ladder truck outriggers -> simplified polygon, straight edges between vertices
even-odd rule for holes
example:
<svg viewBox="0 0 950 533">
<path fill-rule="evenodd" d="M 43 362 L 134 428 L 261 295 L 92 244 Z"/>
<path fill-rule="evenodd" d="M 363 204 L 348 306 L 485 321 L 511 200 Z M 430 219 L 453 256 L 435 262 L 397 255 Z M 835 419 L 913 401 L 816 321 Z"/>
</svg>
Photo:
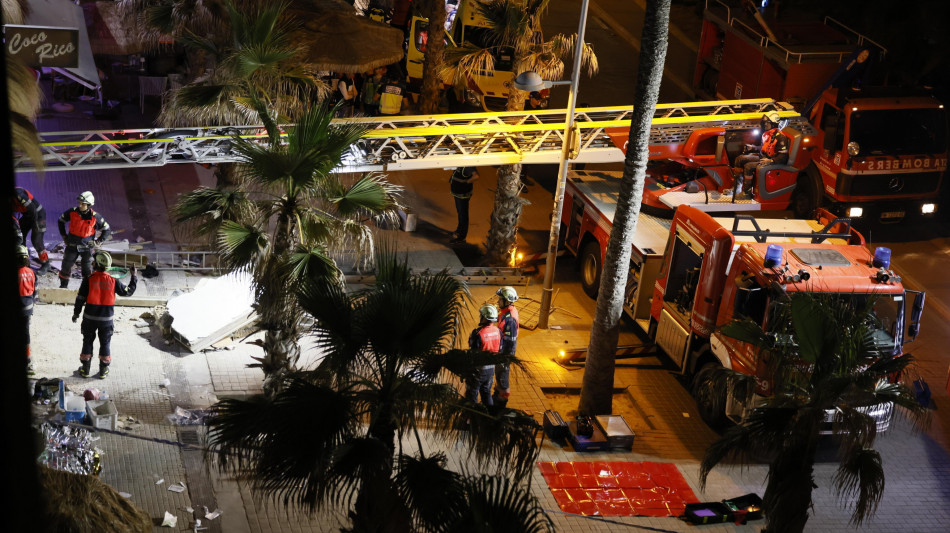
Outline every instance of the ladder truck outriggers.
<svg viewBox="0 0 950 533">
<path fill-rule="evenodd" d="M 845 220 L 819 208 L 814 219 L 763 219 L 741 214 L 720 218 L 690 206 L 680 206 L 671 220 L 640 214 L 633 244 L 624 308 L 642 333 L 664 353 L 680 371 L 691 377 L 701 417 L 714 428 L 728 420 L 740 421 L 748 407 L 731 394 L 714 400 L 697 393 L 719 365 L 757 377 L 765 370 L 757 365 L 759 350 L 751 345 L 719 334 L 720 327 L 736 318 L 750 317 L 762 324 L 784 292 L 811 292 L 858 300 L 875 297 L 874 336 L 884 354 L 900 357 L 905 343 L 917 336 L 925 293 L 906 289 L 889 265 L 890 250 L 879 248 L 872 255 L 862 235 Z M 577 255 L 584 290 L 595 299 L 616 206 L 620 172 L 573 171 L 566 186 L 562 224 L 565 248 Z M 889 426 L 893 408 L 891 403 L 865 406 L 883 432 Z M 769 395 L 770 382 L 757 378 L 757 395 Z M 912 306 L 908 307 L 909 295 L 914 295 Z"/>
</svg>

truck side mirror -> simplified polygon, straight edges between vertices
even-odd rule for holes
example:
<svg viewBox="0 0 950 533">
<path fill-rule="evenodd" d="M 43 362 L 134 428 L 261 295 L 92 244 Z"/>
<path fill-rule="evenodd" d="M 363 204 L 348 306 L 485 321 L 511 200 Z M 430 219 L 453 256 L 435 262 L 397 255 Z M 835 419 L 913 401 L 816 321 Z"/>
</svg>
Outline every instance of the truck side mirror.
<svg viewBox="0 0 950 533">
<path fill-rule="evenodd" d="M 921 291 L 913 291 L 907 290 L 906 294 L 911 292 L 915 293 L 914 301 L 910 315 L 910 319 L 908 329 L 908 334 L 911 341 L 916 339 L 919 333 L 920 321 L 925 302 L 926 293 Z"/>
</svg>

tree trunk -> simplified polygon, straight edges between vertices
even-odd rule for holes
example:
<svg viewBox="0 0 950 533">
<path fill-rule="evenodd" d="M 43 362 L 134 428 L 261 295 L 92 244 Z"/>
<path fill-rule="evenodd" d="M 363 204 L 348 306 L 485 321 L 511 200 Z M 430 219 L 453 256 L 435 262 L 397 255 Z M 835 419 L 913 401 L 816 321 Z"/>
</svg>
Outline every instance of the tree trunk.
<svg viewBox="0 0 950 533">
<path fill-rule="evenodd" d="M 579 411 L 591 415 L 611 413 L 616 350 L 629 267 L 632 241 L 640 211 L 646 166 L 649 158 L 649 137 L 652 119 L 658 99 L 668 42 L 670 0 L 648 0 L 643 27 L 642 42 L 629 138 L 616 212 L 605 258 L 583 380 Z"/>
<path fill-rule="evenodd" d="M 442 79 L 441 72 L 444 64 L 445 32 L 444 26 L 446 15 L 444 0 L 426 0 L 424 4 L 424 15 L 428 20 L 428 38 L 423 69 L 423 83 L 420 98 L 419 110 L 420 114 L 437 114 L 440 109 L 440 100 L 442 85 Z"/>
<path fill-rule="evenodd" d="M 518 226 L 525 200 L 519 196 L 522 187 L 520 178 L 521 164 L 500 166 L 497 170 L 497 184 L 493 209 L 491 215 L 491 224 L 487 238 L 486 249 L 488 264 L 495 266 L 504 266 L 508 264 L 511 252 L 516 243 Z"/>
<path fill-rule="evenodd" d="M 264 392 L 268 397 L 273 397 L 281 390 L 284 376 L 295 369 L 300 356 L 298 318 L 294 309 L 297 302 L 284 284 L 279 259 L 289 253 L 293 245 L 294 224 L 291 223 L 291 214 L 282 213 L 278 216 L 270 257 L 263 259 L 266 263 L 261 273 L 257 274 L 256 282 L 258 286 L 257 311 L 260 316 L 260 327 L 266 332 L 263 345 L 264 355 L 261 361 L 261 367 L 265 375 Z"/>
<path fill-rule="evenodd" d="M 822 421 L 816 418 L 809 425 L 804 421 L 799 424 L 800 430 L 795 433 L 795 441 L 782 448 L 770 464 L 767 483 L 762 507 L 767 520 L 767 527 L 762 531 L 770 533 L 802 533 L 808 520 L 808 513 L 812 503 L 812 492 L 815 487 L 814 478 L 814 460 L 817 449 L 817 427 Z"/>
</svg>

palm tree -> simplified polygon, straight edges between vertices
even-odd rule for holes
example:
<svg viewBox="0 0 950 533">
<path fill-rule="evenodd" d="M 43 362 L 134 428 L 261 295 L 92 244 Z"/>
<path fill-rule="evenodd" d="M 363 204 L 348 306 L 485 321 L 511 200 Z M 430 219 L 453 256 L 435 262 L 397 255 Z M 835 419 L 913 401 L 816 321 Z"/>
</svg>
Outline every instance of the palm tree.
<svg viewBox="0 0 950 533">
<path fill-rule="evenodd" d="M 834 480 L 839 495 L 857 498 L 850 522 L 858 526 L 873 515 L 883 494 L 884 480 L 881 456 L 873 447 L 878 425 L 864 407 L 890 402 L 905 409 L 917 426 L 928 422 L 927 412 L 907 386 L 889 381 L 890 376 L 900 376 L 913 362 L 913 357 L 894 349 L 895 340 L 885 335 L 873 312 L 875 298 L 858 296 L 847 298 L 797 293 L 784 296 L 769 308 L 767 331 L 749 318 L 724 325 L 721 333 L 760 347 L 759 358 L 767 363 L 773 395 L 764 398 L 753 396 L 756 377 L 722 369 L 712 376 L 707 392 L 718 395 L 728 387 L 752 409 L 740 424 L 729 428 L 707 451 L 699 469 L 703 485 L 712 469 L 727 457 L 750 463 L 760 457 L 771 457 L 763 506 L 770 532 L 803 532 L 812 500 L 815 456 L 823 430 L 829 429 L 840 441 L 839 464 Z M 833 413 L 831 425 L 826 424 L 826 413 Z"/>
<path fill-rule="evenodd" d="M 581 393 L 579 411 L 590 415 L 611 413 L 616 349 L 618 341 L 633 238 L 639 216 L 647 163 L 649 159 L 649 137 L 655 108 L 658 101 L 668 42 L 669 15 L 671 0 L 647 0 L 634 101 L 634 107 L 616 211 L 606 253 L 590 340 Z"/>
<path fill-rule="evenodd" d="M 210 440 L 222 469 L 249 476 L 255 488 L 287 505 L 299 506 L 311 512 L 330 508 L 347 511 L 352 531 L 550 531 L 552 526 L 528 491 L 518 484 L 529 476 L 539 451 L 534 436 L 537 425 L 531 417 L 510 411 L 497 417 L 459 395 L 452 385 L 440 381 L 444 369 L 463 377 L 496 360 L 519 364 L 515 357 L 452 349 L 467 296 L 465 285 L 444 272 L 429 276 L 414 276 L 392 251 L 378 254 L 375 287 L 351 293 L 341 284 L 327 278 L 302 288 L 298 296 L 301 307 L 316 321 L 312 333 L 323 357 L 315 369 L 288 374 L 286 386 L 272 398 L 261 396 L 246 400 L 222 400 L 214 408 L 217 415 L 210 424 Z M 459 455 L 465 471 L 491 467 L 494 476 L 463 475 L 448 469 L 445 452 L 462 440 L 472 453 Z"/>
<path fill-rule="evenodd" d="M 42 93 L 31 70 L 12 59 L 7 50 L 5 63 L 11 144 L 13 150 L 26 154 L 40 170 L 43 166 L 43 162 L 38 131 L 35 126 L 34 122 L 41 105 Z M 3 20 L 5 24 L 22 24 L 28 9 L 27 3 L 15 0 L 3 0 L 2 5 Z"/>
<path fill-rule="evenodd" d="M 502 52 L 512 53 L 514 58 L 512 72 L 518 73 L 531 70 L 548 79 L 561 77 L 564 69 L 563 57 L 568 57 L 575 45 L 576 36 L 555 35 L 551 40 L 544 40 L 540 20 L 551 0 L 489 0 L 474 3 L 476 9 L 490 24 L 486 31 L 485 47 L 478 47 L 471 43 L 465 43 L 446 51 L 446 63 L 454 72 L 456 80 L 462 81 L 481 70 L 494 70 L 494 57 Z M 499 166 L 495 199 L 486 246 L 488 259 L 491 264 L 506 264 L 516 241 L 518 224 L 525 200 L 521 198 L 521 164 Z M 507 111 L 523 111 L 526 93 L 510 87 L 506 104 Z M 588 75 L 596 74 L 598 68 L 596 57 L 588 44 L 584 43 L 583 64 L 587 67 Z"/>
<path fill-rule="evenodd" d="M 423 15 L 428 21 L 428 36 L 423 67 L 423 83 L 420 97 L 419 110 L 420 114 L 436 114 L 439 110 L 442 85 L 442 72 L 444 65 L 445 41 L 445 27 L 446 13 L 444 0 L 424 0 L 419 4 Z"/>
<path fill-rule="evenodd" d="M 282 382 L 284 374 L 294 367 L 299 355 L 299 310 L 291 291 L 302 284 L 326 277 L 339 277 L 339 271 L 331 255 L 355 249 L 358 257 L 368 257 L 373 248 L 373 236 L 365 221 L 394 220 L 400 188 L 389 183 L 382 175 L 368 174 L 350 180 L 332 170 L 340 164 L 343 153 L 365 132 L 361 125 L 353 124 L 330 125 L 334 110 L 314 105 L 294 126 L 288 127 L 285 143 L 273 117 L 252 94 L 259 116 L 263 117 L 268 140 L 263 144 L 237 137 L 233 139 L 233 150 L 240 162 L 236 187 L 203 188 L 184 194 L 173 210 L 178 222 L 197 221 L 195 232 L 210 237 L 225 271 L 246 271 L 253 275 L 260 328 L 266 332 L 263 344 L 265 355 L 259 362 L 265 373 L 265 390 L 271 395 Z"/>
</svg>

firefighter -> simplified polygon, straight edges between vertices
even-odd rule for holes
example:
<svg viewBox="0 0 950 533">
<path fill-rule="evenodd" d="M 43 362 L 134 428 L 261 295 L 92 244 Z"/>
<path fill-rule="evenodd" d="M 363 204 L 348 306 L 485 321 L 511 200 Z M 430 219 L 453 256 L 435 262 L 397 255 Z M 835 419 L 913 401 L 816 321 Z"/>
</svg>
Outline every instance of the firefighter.
<svg viewBox="0 0 950 533">
<path fill-rule="evenodd" d="M 15 187 L 13 201 L 13 211 L 19 214 L 19 225 L 25 240 L 26 233 L 30 233 L 31 241 L 41 263 L 38 273 L 44 275 L 50 268 L 50 264 L 47 250 L 45 246 L 44 238 L 47 228 L 46 213 L 43 207 L 28 190 L 21 187 Z"/>
<path fill-rule="evenodd" d="M 95 255 L 95 272 L 83 279 L 75 301 L 72 322 L 76 323 L 84 306 L 83 319 L 81 323 L 81 332 L 84 337 L 80 356 L 81 366 L 78 371 L 80 376 L 86 378 L 90 376 L 93 345 L 97 334 L 100 342 L 98 379 L 103 379 L 108 375 L 111 362 L 111 340 L 114 330 L 113 317 L 114 313 L 115 295 L 130 296 L 135 292 L 137 282 L 135 265 L 130 267 L 131 281 L 127 287 L 105 272 L 112 264 L 112 258 L 108 252 L 99 250 Z"/>
<path fill-rule="evenodd" d="M 499 354 L 514 356 L 516 351 L 519 326 L 519 318 L 518 311 L 514 304 L 520 297 L 512 286 L 504 286 L 497 291 L 499 312 L 498 327 L 501 333 L 501 344 Z M 494 366 L 496 375 L 493 402 L 497 408 L 505 408 L 510 395 L 510 384 L 509 380 L 510 366 L 507 362 Z"/>
<path fill-rule="evenodd" d="M 480 319 L 479 325 L 472 332 L 469 338 L 469 346 L 471 350 L 477 350 L 498 353 L 501 342 L 501 334 L 495 324 L 498 320 L 498 310 L 492 305 L 484 305 L 479 309 Z M 491 389 L 495 365 L 483 365 L 476 376 L 466 379 L 465 397 L 474 402 L 478 402 L 480 394 L 482 404 L 490 408 L 492 404 Z"/>
<path fill-rule="evenodd" d="M 22 305 L 22 309 L 24 317 L 25 350 L 27 370 L 27 375 L 32 376 L 34 371 L 31 359 L 30 342 L 30 324 L 33 311 L 36 294 L 36 274 L 30 266 L 29 252 L 25 245 L 20 244 L 17 246 L 18 280 L 19 294 Z"/>
<path fill-rule="evenodd" d="M 788 161 L 789 142 L 787 136 L 782 132 L 779 126 L 781 119 L 778 111 L 772 111 L 763 115 L 760 125 L 761 133 L 761 146 L 746 145 L 746 150 L 750 152 L 736 158 L 734 173 L 738 176 L 741 171 L 742 183 L 737 183 L 736 195 L 741 192 L 744 184 L 748 197 L 752 197 L 755 181 L 754 176 L 760 166 L 774 164 L 785 165 Z"/>
<path fill-rule="evenodd" d="M 92 209 L 95 199 L 91 192 L 87 191 L 82 193 L 77 197 L 78 205 L 64 212 L 58 221 L 59 231 L 65 242 L 66 246 L 59 275 L 60 279 L 60 288 L 67 288 L 72 268 L 78 257 L 82 258 L 81 266 L 83 278 L 88 278 L 92 270 L 92 259 L 95 249 L 111 236 L 111 228 L 103 217 Z M 97 232 L 101 232 L 97 240 Z M 68 235 L 66 226 L 68 223 Z"/>
</svg>

